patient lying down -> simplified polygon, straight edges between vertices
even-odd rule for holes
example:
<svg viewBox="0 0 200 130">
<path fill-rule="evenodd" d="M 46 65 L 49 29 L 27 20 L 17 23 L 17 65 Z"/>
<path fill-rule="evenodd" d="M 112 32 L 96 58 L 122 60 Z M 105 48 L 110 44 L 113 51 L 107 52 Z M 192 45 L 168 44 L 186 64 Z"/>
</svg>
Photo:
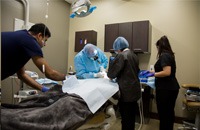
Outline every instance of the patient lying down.
<svg viewBox="0 0 200 130">
<path fill-rule="evenodd" d="M 7 104 L 1 104 L 1 128 L 4 130 L 37 130 L 35 129 L 42 130 L 74 130 L 81 126 L 82 125 L 93 115 L 89 109 L 88 109 L 87 105 L 83 99 L 77 95 L 73 94 L 63 93 L 62 90 L 62 86 L 60 85 L 55 85 L 54 87 L 50 89 L 50 91 L 26 99 L 20 103 L 15 105 Z"/>
</svg>

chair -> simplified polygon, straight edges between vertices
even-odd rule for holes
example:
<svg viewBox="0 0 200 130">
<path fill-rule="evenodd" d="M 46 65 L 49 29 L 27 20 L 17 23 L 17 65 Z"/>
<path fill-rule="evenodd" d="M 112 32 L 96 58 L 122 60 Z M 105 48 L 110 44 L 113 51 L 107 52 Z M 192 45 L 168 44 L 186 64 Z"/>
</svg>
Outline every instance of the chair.
<svg viewBox="0 0 200 130">
<path fill-rule="evenodd" d="M 178 127 L 178 130 L 184 129 L 185 130 L 200 130 L 200 101 L 198 100 L 193 100 L 193 101 L 189 99 L 186 97 L 187 98 L 183 99 L 183 104 L 184 104 L 186 109 L 189 111 L 194 111 L 196 112 L 195 123 L 193 124 L 186 121 L 183 121 L 183 125 L 182 127 Z M 199 93 L 200 89 L 200 84 L 184 84 L 183 83 L 182 88 L 184 88 L 188 90 L 197 90 Z M 195 99 L 194 97 L 193 99 Z"/>
</svg>

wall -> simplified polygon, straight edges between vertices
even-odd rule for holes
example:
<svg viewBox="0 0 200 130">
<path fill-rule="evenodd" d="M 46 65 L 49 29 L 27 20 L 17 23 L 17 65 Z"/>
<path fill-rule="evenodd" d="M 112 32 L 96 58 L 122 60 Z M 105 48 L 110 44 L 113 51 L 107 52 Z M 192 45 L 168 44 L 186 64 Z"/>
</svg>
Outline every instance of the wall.
<svg viewBox="0 0 200 130">
<path fill-rule="evenodd" d="M 198 60 L 199 62 L 199 78 L 200 76 L 200 59 Z M 198 31 L 199 35 L 200 33 L 200 26 L 198 26 L 199 33 Z M 200 12 L 200 6 L 199 4 L 198 12 Z M 200 17 L 198 17 L 198 21 L 200 21 Z M 197 48 L 200 48 L 200 43 L 199 45 L 198 43 L 199 47 Z M 199 56 L 200 58 L 200 54 L 199 52 Z"/>
<path fill-rule="evenodd" d="M 30 4 L 30 17 L 29 21 L 32 23 L 37 23 L 42 22 L 46 24 L 50 30 L 52 35 L 53 36 L 49 39 L 48 39 L 46 47 L 43 48 L 44 58 L 46 59 L 50 66 L 59 71 L 63 73 L 67 73 L 67 63 L 68 46 L 69 40 L 68 42 L 69 28 L 69 17 L 70 5 L 66 2 L 63 0 L 50 0 L 49 3 L 48 13 L 48 17 L 47 22 L 45 18 L 47 7 L 47 3 L 46 5 L 47 0 L 28 0 Z M 24 19 L 24 9 L 23 5 L 20 1 L 16 0 L 1 0 L 1 31 L 13 31 L 14 27 L 14 18 L 23 19 Z M 2 102 L 10 102 L 12 101 L 11 97 L 12 95 L 12 83 L 10 78 L 8 78 L 3 81 L 2 82 Z M 40 71 L 39 73 L 39 71 L 33 63 L 31 59 L 26 66 L 26 70 L 31 70 L 36 72 L 41 76 L 39 77 L 44 77 Z M 14 92 L 16 92 L 19 88 L 20 84 L 18 80 L 13 80 L 14 86 Z"/>
<path fill-rule="evenodd" d="M 1 72 L 1 60 L 0 60 L 0 72 Z M 1 9 L 0 9 L 0 17 L 1 17 Z M 0 81 L 0 88 L 1 88 L 1 81 Z M 1 1 L 0 1 L 0 7 L 1 7 Z M 1 25 L 1 20 L 0 20 L 0 25 Z M 1 26 L 0 26 L 0 31 L 1 31 Z M 1 41 L 1 36 L 0 36 L 0 41 Z M 1 50 L 1 46 L 0 46 L 0 50 Z M 1 53 L 0 53 L 0 57 L 1 57 Z M 0 75 L 0 79 L 1 79 L 1 75 Z M 1 59 L 1 58 L 0 59 Z"/>
<path fill-rule="evenodd" d="M 97 46 L 103 50 L 104 48 L 104 34 L 105 24 L 125 22 L 134 21 L 146 20 L 150 20 L 152 27 L 152 40 L 151 55 L 139 55 L 140 61 L 140 69 L 149 69 L 149 65 L 154 64 L 156 61 L 157 50 L 154 43 L 163 35 L 167 35 L 169 39 L 174 52 L 176 57 L 177 67 L 177 78 L 180 84 L 187 83 L 200 83 L 199 79 L 200 79 L 199 47 L 200 39 L 199 41 L 200 27 L 199 29 L 200 17 L 199 13 L 200 11 L 200 1 L 194 1 L 164 0 L 160 1 L 156 0 L 149 1 L 141 0 L 127 0 L 129 1 L 121 0 L 93 0 L 91 5 L 96 5 L 97 9 L 90 15 L 86 17 L 82 18 L 78 18 L 70 19 L 69 38 L 68 66 L 74 65 L 73 60 L 76 53 L 74 51 L 75 33 L 76 31 L 93 30 L 97 31 Z M 181 89 L 176 103 L 176 116 L 182 117 L 186 115 L 185 111 L 182 111 L 182 101 L 185 90 Z M 156 107 L 155 101 L 153 100 L 152 112 L 157 112 Z M 106 53 L 107 57 L 111 54 Z"/>
</svg>

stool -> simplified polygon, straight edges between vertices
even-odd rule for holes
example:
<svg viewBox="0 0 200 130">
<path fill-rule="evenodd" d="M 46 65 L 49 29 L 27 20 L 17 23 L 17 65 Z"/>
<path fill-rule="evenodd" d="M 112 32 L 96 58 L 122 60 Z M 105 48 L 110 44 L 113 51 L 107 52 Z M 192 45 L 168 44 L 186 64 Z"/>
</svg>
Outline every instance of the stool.
<svg viewBox="0 0 200 130">
<path fill-rule="evenodd" d="M 195 124 L 193 125 L 188 125 L 188 123 L 187 122 L 183 122 L 183 127 L 179 127 L 178 130 L 182 129 L 187 130 L 200 130 L 200 102 L 194 101 L 189 101 L 185 99 L 184 98 L 183 103 L 188 111 L 196 111 Z M 200 89 L 200 84 L 183 84 L 182 87 L 186 89 L 193 89 L 191 88 L 195 89 L 193 88 L 197 89 Z"/>
</svg>

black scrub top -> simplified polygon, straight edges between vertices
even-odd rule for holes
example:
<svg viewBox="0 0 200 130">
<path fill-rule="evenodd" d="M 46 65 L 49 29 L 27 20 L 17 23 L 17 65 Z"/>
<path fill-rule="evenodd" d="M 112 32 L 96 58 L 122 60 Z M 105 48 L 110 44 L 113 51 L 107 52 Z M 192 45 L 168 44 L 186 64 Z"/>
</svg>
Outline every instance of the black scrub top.
<svg viewBox="0 0 200 130">
<path fill-rule="evenodd" d="M 112 63 L 111 61 L 109 65 L 108 74 L 107 72 L 108 77 L 112 79 L 117 78 L 118 86 L 119 84 L 120 96 L 120 100 L 124 102 L 133 102 L 138 100 L 141 96 L 141 91 L 140 84 L 138 76 L 139 70 L 140 72 L 139 65 L 139 61 L 136 55 L 133 51 L 129 50 L 127 50 L 117 54 L 117 55 Z"/>
<path fill-rule="evenodd" d="M 180 88 L 178 82 L 176 78 L 176 64 L 174 56 L 170 55 L 172 54 L 167 53 L 163 53 L 159 58 L 157 62 L 156 62 L 154 66 L 155 70 L 155 72 L 159 72 L 163 70 L 163 67 L 167 66 L 171 66 L 171 74 L 169 76 L 163 77 L 156 77 L 155 82 L 156 89 L 174 90 L 178 90 Z"/>
</svg>

